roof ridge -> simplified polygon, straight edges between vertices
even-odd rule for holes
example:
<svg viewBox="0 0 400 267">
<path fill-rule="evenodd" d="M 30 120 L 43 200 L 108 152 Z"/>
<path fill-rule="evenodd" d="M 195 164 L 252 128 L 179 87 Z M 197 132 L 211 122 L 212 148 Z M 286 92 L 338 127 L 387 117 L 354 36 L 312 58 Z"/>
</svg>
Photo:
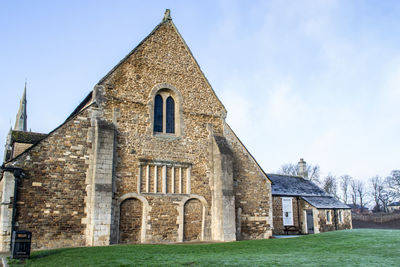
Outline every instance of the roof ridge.
<svg viewBox="0 0 400 267">
<path fill-rule="evenodd" d="M 300 178 L 307 181 L 312 181 L 307 179 L 306 179 L 303 177 L 295 175 L 278 174 L 272 173 L 265 173 L 268 175 L 273 175 L 282 176 L 289 177 Z"/>
</svg>

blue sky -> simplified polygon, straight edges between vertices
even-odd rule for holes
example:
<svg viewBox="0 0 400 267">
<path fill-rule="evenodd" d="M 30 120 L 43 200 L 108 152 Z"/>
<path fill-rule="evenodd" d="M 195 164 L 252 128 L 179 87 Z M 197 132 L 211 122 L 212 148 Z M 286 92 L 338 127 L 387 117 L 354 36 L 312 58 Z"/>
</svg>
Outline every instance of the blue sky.
<svg viewBox="0 0 400 267">
<path fill-rule="evenodd" d="M 0 2 L 0 96 L 0 158 L 2 158 L 7 131 L 14 123 L 25 79 L 28 78 L 28 128 L 36 132 L 48 132 L 60 125 L 100 79 L 148 34 L 161 20 L 165 9 L 170 8 L 174 22 L 193 53 L 217 94 L 228 110 L 228 122 L 266 172 L 275 172 L 284 163 L 296 163 L 301 156 L 309 163 L 320 165 L 323 175 L 330 173 L 336 175 L 348 174 L 359 179 L 367 179 L 375 175 L 387 176 L 392 169 L 400 169 L 399 144 L 400 122 L 400 1 L 392 1 L 160 1 L 6 1 Z"/>
</svg>

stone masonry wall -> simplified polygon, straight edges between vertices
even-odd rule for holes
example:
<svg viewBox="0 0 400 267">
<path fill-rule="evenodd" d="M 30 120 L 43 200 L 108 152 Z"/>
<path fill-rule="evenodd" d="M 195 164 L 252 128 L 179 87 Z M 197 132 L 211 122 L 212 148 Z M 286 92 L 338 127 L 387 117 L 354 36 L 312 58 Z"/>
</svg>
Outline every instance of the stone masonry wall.
<svg viewBox="0 0 400 267">
<path fill-rule="evenodd" d="M 32 249 L 76 246 L 85 246 L 84 230 L 86 226 L 82 222 L 86 215 L 84 211 L 85 204 L 84 199 L 86 194 L 85 187 L 85 181 L 90 145 L 87 140 L 87 135 L 90 122 L 87 109 L 85 110 L 53 132 L 45 139 L 8 165 L 21 168 L 25 171 L 26 177 L 19 183 L 17 200 L 16 229 L 32 231 Z"/>
<path fill-rule="evenodd" d="M 101 84 L 105 90 L 103 108 L 106 119 L 116 125 L 117 133 L 117 147 L 116 151 L 117 161 L 115 170 L 116 184 L 115 200 L 128 193 L 139 193 L 149 201 L 150 210 L 146 228 L 146 242 L 175 242 L 179 239 L 177 220 L 177 202 L 185 195 L 189 193 L 204 197 L 208 205 L 211 206 L 211 198 L 210 179 L 212 170 L 209 164 L 209 155 L 208 148 L 210 140 L 207 125 L 211 124 L 216 133 L 222 134 L 225 110 L 219 101 L 171 21 L 164 23 L 150 36 L 109 76 Z M 168 162 L 167 180 L 170 180 L 172 166 L 186 163 L 190 164 L 190 192 L 169 192 L 170 185 L 165 193 L 157 190 L 157 194 L 144 191 L 145 185 L 138 186 L 139 178 L 139 172 L 143 172 L 142 179 L 146 179 L 145 172 L 139 165 L 143 161 L 150 163 Z M 178 128 L 175 134 L 153 133 L 153 106 L 154 96 L 157 89 L 167 88 L 173 94 L 176 105 L 177 122 Z M 150 167 L 150 190 L 154 189 L 154 167 Z M 157 172 L 157 187 L 162 186 L 161 167 Z M 186 188 L 186 178 L 182 187 Z"/>
<path fill-rule="evenodd" d="M 282 197 L 278 196 L 273 196 L 273 228 L 274 226 L 273 233 L 275 235 L 280 235 L 285 234 L 284 229 L 283 220 L 282 201 Z M 292 201 L 293 221 L 293 225 L 295 226 L 301 231 L 302 227 L 301 220 L 301 218 L 299 222 L 299 202 L 297 198 L 298 197 L 292 197 Z M 291 235 L 292 234 L 297 232 L 290 231 Z M 300 214 L 302 212 L 301 208 L 300 210 Z"/>
<path fill-rule="evenodd" d="M 148 222 L 147 229 L 147 242 L 157 243 L 164 242 L 174 242 L 178 241 L 178 226 L 177 222 L 179 197 L 173 196 L 168 197 L 164 196 L 156 195 L 150 196 L 150 194 L 147 198 L 149 202 L 149 206 L 151 207 L 149 214 L 150 221 Z"/>
<path fill-rule="evenodd" d="M 319 209 L 318 212 L 319 212 L 318 215 L 320 227 L 320 232 L 334 231 L 335 230 L 335 225 L 334 210 L 330 209 Z M 328 222 L 326 212 L 329 211 L 330 211 L 331 215 L 331 222 Z"/>
<path fill-rule="evenodd" d="M 339 210 L 327 209 L 319 209 L 319 216 L 320 232 L 324 232 L 337 230 L 352 229 L 351 214 L 350 210 L 343 209 Z M 331 223 L 327 223 L 326 211 L 330 211 L 331 213 Z M 342 217 L 343 219 L 341 223 L 339 220 L 339 211 L 342 211 Z"/>
<path fill-rule="evenodd" d="M 352 217 L 351 210 L 349 209 L 344 209 L 342 210 L 337 210 L 337 212 L 342 211 L 342 217 L 343 219 L 341 224 L 338 219 L 338 230 L 352 229 Z"/>
<path fill-rule="evenodd" d="M 271 183 L 262 172 L 252 157 L 247 151 L 240 141 L 233 132 L 228 125 L 225 125 L 224 135 L 231 145 L 234 161 L 234 172 L 233 176 L 236 206 L 236 213 L 241 215 L 237 217 L 237 224 L 239 229 L 237 239 L 256 239 L 267 238 L 272 235 L 272 213 L 271 204 L 272 200 L 271 189 Z"/>
</svg>

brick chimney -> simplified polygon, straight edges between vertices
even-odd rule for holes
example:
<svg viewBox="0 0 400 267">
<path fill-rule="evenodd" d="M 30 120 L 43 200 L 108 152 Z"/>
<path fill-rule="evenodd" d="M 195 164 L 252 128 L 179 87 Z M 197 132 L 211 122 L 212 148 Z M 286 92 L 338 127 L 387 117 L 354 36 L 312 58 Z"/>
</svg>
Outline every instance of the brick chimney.
<svg viewBox="0 0 400 267">
<path fill-rule="evenodd" d="M 300 161 L 298 163 L 298 175 L 306 179 L 308 175 L 307 172 L 307 168 L 306 163 L 303 158 L 300 158 Z"/>
</svg>

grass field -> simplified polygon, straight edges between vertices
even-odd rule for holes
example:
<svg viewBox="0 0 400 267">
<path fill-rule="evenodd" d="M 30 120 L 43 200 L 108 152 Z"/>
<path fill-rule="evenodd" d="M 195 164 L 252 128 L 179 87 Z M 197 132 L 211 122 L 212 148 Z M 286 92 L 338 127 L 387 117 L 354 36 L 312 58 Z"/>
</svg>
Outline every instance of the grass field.
<svg viewBox="0 0 400 267">
<path fill-rule="evenodd" d="M 91 247 L 62 249 L 32 252 L 31 259 L 25 261 L 25 266 L 162 266 L 214 266 L 221 265 L 230 266 L 234 265 L 241 266 L 400 266 L 400 230 L 376 230 L 362 229 L 332 232 L 286 239 L 254 240 L 228 243 L 198 244 L 154 245 L 119 245 L 103 247 Z M 12 261 L 10 266 L 22 266 L 16 261 Z"/>
</svg>

